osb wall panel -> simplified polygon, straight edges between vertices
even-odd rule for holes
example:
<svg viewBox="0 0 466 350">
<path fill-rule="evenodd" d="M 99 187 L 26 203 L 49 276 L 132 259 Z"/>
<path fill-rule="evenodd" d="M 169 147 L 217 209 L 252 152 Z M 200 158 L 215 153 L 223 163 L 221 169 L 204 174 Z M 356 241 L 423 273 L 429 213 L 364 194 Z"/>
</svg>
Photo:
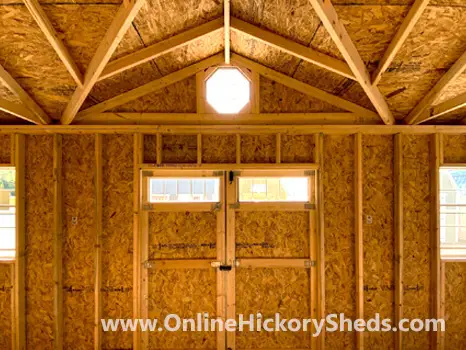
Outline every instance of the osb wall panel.
<svg viewBox="0 0 466 350">
<path fill-rule="evenodd" d="M 354 201 L 354 146 L 353 135 L 343 136 L 324 136 L 324 169 L 323 176 L 324 198 L 324 210 L 325 250 L 325 268 L 326 314 L 337 313 L 344 313 L 347 318 L 355 317 L 355 268 Z M 354 347 L 354 334 L 350 332 L 327 332 L 326 337 L 326 346 L 330 349 L 339 349 L 343 348 L 350 349 Z"/>
<path fill-rule="evenodd" d="M 430 219 L 430 202 L 429 135 L 415 136 L 406 134 L 403 138 L 403 182 L 404 242 L 404 317 L 412 319 L 417 318 L 424 319 L 429 318 L 430 302 Z M 410 332 L 403 335 L 403 346 L 407 349 L 429 348 L 429 334 L 425 332 Z"/>
<path fill-rule="evenodd" d="M 314 160 L 314 154 L 315 142 L 314 135 L 281 135 L 281 163 L 312 163 Z"/>
<path fill-rule="evenodd" d="M 308 269 L 286 268 L 269 268 L 243 269 L 239 268 L 236 273 L 236 315 L 243 314 L 244 318 L 261 313 L 263 319 L 274 318 L 276 313 L 279 313 L 281 318 L 292 319 L 292 318 L 303 319 L 310 317 L 310 277 Z M 249 332 L 248 327 L 242 332 L 236 332 L 236 348 L 241 349 L 256 349 L 260 348 L 277 349 L 298 349 L 309 348 L 310 340 L 310 332 Z"/>
<path fill-rule="evenodd" d="M 363 207 L 364 219 L 368 216 L 372 216 L 372 224 L 363 219 L 364 269 L 364 315 L 366 319 L 375 317 L 376 312 L 380 314 L 381 319 L 387 318 L 394 319 L 394 266 L 393 262 L 394 254 L 394 236 L 393 225 L 394 215 L 393 210 L 394 200 L 393 135 L 376 136 L 368 135 L 363 137 Z M 365 344 L 368 348 L 389 349 L 394 348 L 394 336 L 392 332 L 366 332 L 365 337 Z"/>
<path fill-rule="evenodd" d="M 151 212 L 149 215 L 149 253 L 151 259 L 171 259 L 216 258 L 216 240 L 217 214 L 213 212 L 160 212 L 162 213 Z"/>
<path fill-rule="evenodd" d="M 162 163 L 197 163 L 197 135 L 162 135 Z"/>
<path fill-rule="evenodd" d="M 85 349 L 93 346 L 94 336 L 94 278 L 95 270 L 94 265 L 95 237 L 95 191 L 94 184 L 95 162 L 95 135 L 63 135 L 62 167 L 63 175 L 63 281 L 64 289 L 63 293 L 64 305 L 64 346 L 76 349 Z M 77 222 L 73 225 L 72 217 L 77 218 Z"/>
<path fill-rule="evenodd" d="M 254 257 L 285 257 L 304 258 L 309 257 L 309 212 L 281 212 L 257 211 L 236 212 L 235 226 L 236 242 L 236 256 L 239 258 Z"/>
<path fill-rule="evenodd" d="M 444 316 L 446 324 L 445 343 L 445 349 L 463 349 L 466 342 L 466 334 L 465 330 L 466 318 L 466 314 L 464 311 L 466 307 L 466 263 L 453 262 L 445 263 L 445 314 Z"/>
<path fill-rule="evenodd" d="M 202 135 L 202 162 L 209 163 L 236 163 L 236 154 L 235 150 L 236 146 L 236 139 L 235 135 Z"/>
<path fill-rule="evenodd" d="M 0 264 L 0 333 L 0 349 L 13 349 L 12 338 L 12 322 L 13 318 L 12 311 L 12 296 L 13 289 L 12 281 L 14 264 Z"/>
<path fill-rule="evenodd" d="M 153 163 L 155 164 L 157 160 L 157 136 L 155 135 L 143 135 L 143 159 L 144 163 Z"/>
<path fill-rule="evenodd" d="M 7 164 L 11 162 L 11 139 L 15 136 L 12 134 L 10 135 L 6 134 L 2 134 L 4 135 L 0 135 L 0 164 Z"/>
<path fill-rule="evenodd" d="M 241 163 L 274 163 L 276 158 L 276 135 L 241 135 Z"/>
<path fill-rule="evenodd" d="M 102 276 L 103 318 L 132 318 L 133 260 L 133 155 L 133 135 L 105 135 L 103 139 L 103 225 L 102 248 Z M 103 349 L 132 349 L 132 332 L 119 332 L 104 332 L 103 337 Z"/>
<path fill-rule="evenodd" d="M 187 269 L 185 270 L 169 270 L 149 271 L 149 318 L 162 320 L 169 314 L 176 314 L 181 318 L 191 318 L 195 319 L 197 313 L 208 313 L 209 318 L 216 318 L 216 273 L 215 269 Z M 184 331 L 170 332 L 165 330 L 160 332 L 151 332 L 149 335 L 149 349 L 216 349 L 216 332 L 182 332 Z"/>
<path fill-rule="evenodd" d="M 443 137 L 444 159 L 444 163 L 466 163 L 466 135 L 451 135 L 445 134 Z"/>
<path fill-rule="evenodd" d="M 53 349 L 54 336 L 53 331 L 54 312 L 53 305 L 53 273 L 52 269 L 53 251 L 52 243 L 53 237 L 53 136 L 43 136 L 27 135 L 26 140 L 26 176 L 25 180 L 26 190 L 26 276 L 25 280 L 26 296 L 26 333 L 28 348 L 35 349 Z"/>
</svg>

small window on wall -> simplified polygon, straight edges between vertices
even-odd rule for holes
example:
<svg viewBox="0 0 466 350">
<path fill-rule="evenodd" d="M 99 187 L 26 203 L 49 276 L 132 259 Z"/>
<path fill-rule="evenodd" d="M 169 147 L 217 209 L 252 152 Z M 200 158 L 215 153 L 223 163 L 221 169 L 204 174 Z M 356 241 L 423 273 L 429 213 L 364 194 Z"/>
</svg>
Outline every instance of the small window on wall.
<svg viewBox="0 0 466 350">
<path fill-rule="evenodd" d="M 16 201 L 15 192 L 15 170 L 12 168 L 0 167 L 0 261 L 11 260 L 15 260 L 16 236 L 16 222 L 15 217 L 16 209 L 15 205 Z"/>
<path fill-rule="evenodd" d="M 466 168 L 440 168 L 440 238 L 441 258 L 445 260 L 453 260 L 462 259 L 466 260 Z"/>
<path fill-rule="evenodd" d="M 220 182 L 219 178 L 198 177 L 200 178 L 149 178 L 149 203 L 177 203 L 200 202 L 218 202 L 220 195 Z"/>
<path fill-rule="evenodd" d="M 239 177 L 238 196 L 240 202 L 309 202 L 309 177 Z"/>
</svg>

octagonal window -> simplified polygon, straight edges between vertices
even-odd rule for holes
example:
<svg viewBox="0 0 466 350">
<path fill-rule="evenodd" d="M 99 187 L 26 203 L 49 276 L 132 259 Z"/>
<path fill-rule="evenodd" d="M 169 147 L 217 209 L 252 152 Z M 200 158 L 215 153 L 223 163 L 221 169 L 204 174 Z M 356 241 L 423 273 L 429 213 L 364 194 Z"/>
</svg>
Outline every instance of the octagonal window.
<svg viewBox="0 0 466 350">
<path fill-rule="evenodd" d="M 250 82 L 239 69 L 232 67 L 223 67 L 218 69 L 206 80 L 206 98 L 208 103 L 219 113 L 228 114 L 232 114 L 240 112 L 248 103 L 250 99 Z"/>
</svg>

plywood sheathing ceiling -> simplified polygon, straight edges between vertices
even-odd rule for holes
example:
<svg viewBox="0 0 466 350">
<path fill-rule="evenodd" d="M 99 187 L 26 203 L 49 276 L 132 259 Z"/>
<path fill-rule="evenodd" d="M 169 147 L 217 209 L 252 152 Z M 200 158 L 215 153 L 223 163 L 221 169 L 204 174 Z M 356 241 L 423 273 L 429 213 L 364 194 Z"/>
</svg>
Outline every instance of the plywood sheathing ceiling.
<svg viewBox="0 0 466 350">
<path fill-rule="evenodd" d="M 400 120 L 411 111 L 466 49 L 466 4 L 461 0 L 432 0 L 379 83 L 379 87 L 395 117 Z M 77 85 L 21 1 L 5 0 L 0 5 L 0 63 L 53 119 L 59 119 Z M 344 60 L 308 0 L 275 1 L 231 0 L 231 15 L 318 51 Z M 224 2 L 217 0 L 167 0 L 161 1 L 147 0 L 113 55 L 112 60 L 222 16 Z M 371 74 L 375 69 L 413 3 L 409 0 L 334 0 L 333 5 Z M 39 2 L 83 74 L 122 2 L 116 1 L 46 1 Z M 370 109 L 374 108 L 359 84 L 355 81 L 310 64 L 241 33 L 231 30 L 231 50 L 285 74 Z M 206 36 L 163 56 L 97 83 L 83 105 L 83 109 L 154 80 L 222 51 L 223 47 L 223 32 L 218 32 Z M 195 79 L 190 78 L 116 108 L 111 111 L 130 112 L 196 112 Z M 261 112 L 341 112 L 338 108 L 304 95 L 266 79 L 261 79 Z M 466 92 L 466 74 L 462 73 L 433 104 L 439 103 Z M 466 114 L 462 109 L 427 123 L 458 123 Z M 4 87 L 0 87 L 0 97 L 6 94 Z M 1 123 L 8 122 L 0 115 Z"/>
</svg>

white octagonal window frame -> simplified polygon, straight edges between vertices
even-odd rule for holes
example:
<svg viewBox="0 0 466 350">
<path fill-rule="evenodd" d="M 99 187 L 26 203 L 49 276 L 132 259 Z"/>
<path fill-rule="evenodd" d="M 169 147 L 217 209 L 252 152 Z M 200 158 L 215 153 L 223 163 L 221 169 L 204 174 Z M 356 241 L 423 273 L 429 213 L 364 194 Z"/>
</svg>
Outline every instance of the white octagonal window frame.
<svg viewBox="0 0 466 350">
<path fill-rule="evenodd" d="M 224 114 L 237 114 L 250 102 L 251 94 L 251 81 L 236 67 L 219 67 L 207 78 L 205 83 L 206 95 L 206 101 L 217 113 Z"/>
</svg>

